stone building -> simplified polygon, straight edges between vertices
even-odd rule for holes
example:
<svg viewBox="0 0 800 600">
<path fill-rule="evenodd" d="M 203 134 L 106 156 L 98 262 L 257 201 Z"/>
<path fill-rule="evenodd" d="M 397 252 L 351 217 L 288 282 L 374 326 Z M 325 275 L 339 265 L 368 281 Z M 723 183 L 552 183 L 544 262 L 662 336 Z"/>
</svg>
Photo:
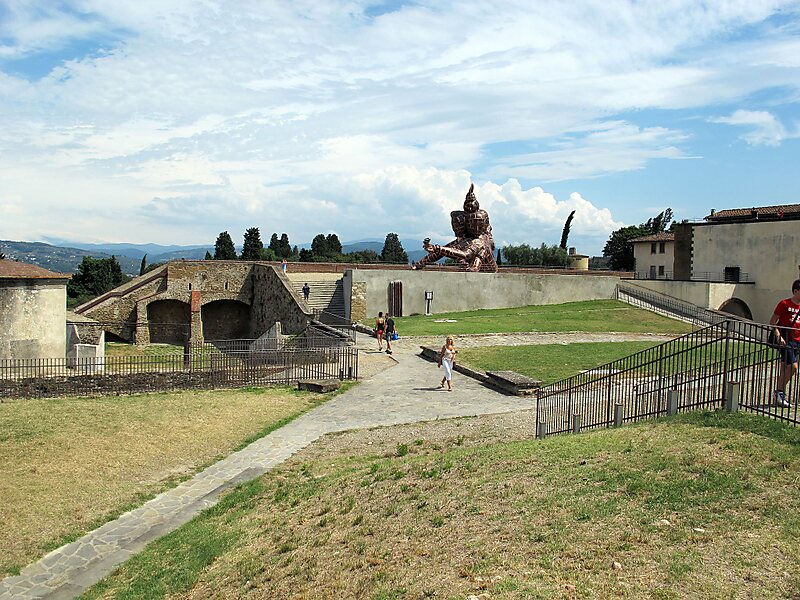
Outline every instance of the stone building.
<svg viewBox="0 0 800 600">
<path fill-rule="evenodd" d="M 674 226 L 674 254 L 671 281 L 660 282 L 642 281 L 637 283 L 705 307 L 721 310 L 763 322 L 768 321 L 778 300 L 789 295 L 792 281 L 800 276 L 800 204 L 792 204 L 713 211 L 700 222 L 683 222 Z"/>
<path fill-rule="evenodd" d="M 64 358 L 66 343 L 65 323 L 66 319 L 66 285 L 71 275 L 52 272 L 36 266 L 9 260 L 0 260 L 0 359 Z"/>
<path fill-rule="evenodd" d="M 101 323 L 109 340 L 117 338 L 128 342 L 180 344 L 189 341 L 258 338 L 280 320 L 284 333 L 295 334 L 305 330 L 310 312 L 280 269 L 267 263 L 244 261 L 172 261 L 76 308 L 74 312 Z"/>
</svg>

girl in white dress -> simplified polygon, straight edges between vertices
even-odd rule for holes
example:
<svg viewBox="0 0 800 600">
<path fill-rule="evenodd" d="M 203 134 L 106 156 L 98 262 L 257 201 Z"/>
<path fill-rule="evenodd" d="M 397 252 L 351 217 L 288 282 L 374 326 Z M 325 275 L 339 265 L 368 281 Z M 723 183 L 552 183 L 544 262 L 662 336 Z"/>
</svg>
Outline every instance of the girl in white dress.
<svg viewBox="0 0 800 600">
<path fill-rule="evenodd" d="M 440 387 L 443 388 L 446 381 L 448 391 L 452 391 L 452 372 L 455 366 L 455 355 L 458 354 L 454 344 L 454 340 L 452 337 L 448 336 L 444 345 L 440 351 L 438 364 L 439 368 L 444 367 L 444 376 L 440 383 Z"/>
</svg>

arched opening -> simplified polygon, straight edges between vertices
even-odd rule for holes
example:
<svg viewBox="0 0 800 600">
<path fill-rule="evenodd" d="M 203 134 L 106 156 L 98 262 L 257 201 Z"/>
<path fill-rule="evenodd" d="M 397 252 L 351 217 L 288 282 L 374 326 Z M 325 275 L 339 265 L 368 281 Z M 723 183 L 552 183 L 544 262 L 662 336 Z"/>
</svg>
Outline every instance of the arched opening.
<svg viewBox="0 0 800 600">
<path fill-rule="evenodd" d="M 176 300 L 156 300 L 147 305 L 147 316 L 151 343 L 183 344 L 189 340 L 191 316 L 189 304 Z"/>
<path fill-rule="evenodd" d="M 731 298 L 723 303 L 720 307 L 719 310 L 726 313 L 752 320 L 752 313 L 747 304 L 743 301 L 737 298 Z"/>
<path fill-rule="evenodd" d="M 203 339 L 210 340 L 244 339 L 248 337 L 250 332 L 250 306 L 237 300 L 216 300 L 203 305 L 201 309 L 201 316 L 203 327 Z"/>
</svg>

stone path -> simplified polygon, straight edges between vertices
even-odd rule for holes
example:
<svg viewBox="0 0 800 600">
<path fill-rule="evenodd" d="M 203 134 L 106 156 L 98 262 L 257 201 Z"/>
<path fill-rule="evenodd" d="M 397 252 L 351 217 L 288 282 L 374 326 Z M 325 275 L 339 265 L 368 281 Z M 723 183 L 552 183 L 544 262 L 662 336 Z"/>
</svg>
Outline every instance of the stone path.
<svg viewBox="0 0 800 600">
<path fill-rule="evenodd" d="M 392 425 L 454 417 L 506 412 L 535 407 L 535 401 L 502 395 L 460 374 L 454 374 L 454 392 L 446 392 L 437 386 L 442 373 L 431 363 L 416 356 L 419 347 L 406 340 L 396 343 L 393 358 L 373 351 L 376 341 L 359 335 L 364 350 L 360 359 L 361 374 L 371 378 L 203 471 L 190 480 L 156 497 L 142 506 L 50 553 L 39 561 L 23 569 L 21 574 L 0 581 L 0 600 L 11 600 L 73 598 L 104 577 L 116 566 L 138 552 L 149 542 L 179 527 L 202 510 L 215 504 L 223 492 L 240 483 L 257 477 L 273 468 L 326 433 L 358 428 Z"/>
</svg>

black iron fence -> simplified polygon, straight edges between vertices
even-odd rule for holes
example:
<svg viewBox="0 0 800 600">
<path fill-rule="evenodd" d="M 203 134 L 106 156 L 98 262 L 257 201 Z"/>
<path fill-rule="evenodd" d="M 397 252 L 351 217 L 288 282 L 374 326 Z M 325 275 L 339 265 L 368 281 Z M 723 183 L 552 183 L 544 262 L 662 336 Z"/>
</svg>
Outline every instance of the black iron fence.
<svg viewBox="0 0 800 600">
<path fill-rule="evenodd" d="M 118 356 L 110 355 L 84 358 L 30 359 L 0 359 L 0 398 L 102 395 L 189 389 L 229 388 L 275 384 L 290 385 L 301 379 L 358 379 L 358 354 L 355 348 L 339 345 L 314 345 L 314 338 L 304 338 L 304 342 L 294 347 L 270 348 L 266 340 L 231 340 L 197 343 L 168 347 L 138 347 L 142 354 Z"/>
<path fill-rule="evenodd" d="M 537 418 L 539 436 L 613 426 L 688 410 L 721 408 L 727 406 L 764 415 L 795 425 L 800 424 L 800 377 L 793 378 L 785 390 L 785 399 L 775 397 L 778 378 L 783 368 L 781 348 L 769 343 L 770 326 L 731 319 L 711 325 L 670 341 L 540 389 Z"/>
<path fill-rule="evenodd" d="M 730 314 L 701 307 L 686 301 L 633 284 L 626 282 L 620 282 L 616 288 L 616 298 L 628 304 L 656 312 L 674 318 L 678 318 L 689 322 L 698 327 L 722 322 L 726 320 L 738 318 Z"/>
</svg>

